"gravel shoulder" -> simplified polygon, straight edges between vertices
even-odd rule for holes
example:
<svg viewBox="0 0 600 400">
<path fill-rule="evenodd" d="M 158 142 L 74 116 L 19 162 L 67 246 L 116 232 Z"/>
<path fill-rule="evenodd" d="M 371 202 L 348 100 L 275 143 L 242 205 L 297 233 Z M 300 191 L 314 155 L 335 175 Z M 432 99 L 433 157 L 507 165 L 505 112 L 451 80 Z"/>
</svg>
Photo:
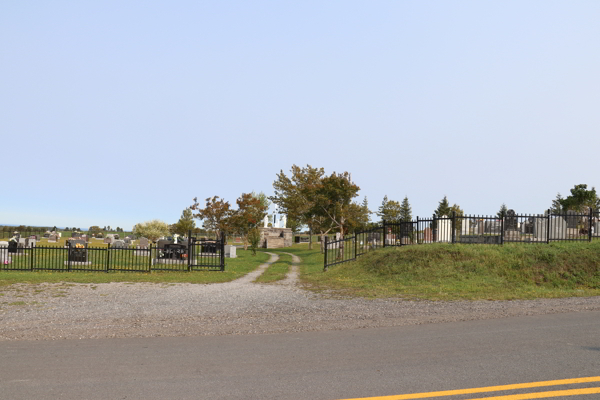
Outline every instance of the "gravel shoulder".
<svg viewBox="0 0 600 400">
<path fill-rule="evenodd" d="M 18 284 L 3 288 L 0 294 L 0 340 L 47 340 L 97 338 L 260 334 L 398 326 L 571 312 L 600 311 L 600 297 L 506 301 L 459 301 L 449 302 L 411 301 L 395 299 L 378 300 L 334 298 L 304 290 L 297 286 L 297 268 L 292 267 L 286 279 L 274 284 L 257 284 L 252 282 L 279 257 L 273 253 L 270 260 L 251 273 L 235 281 L 210 285 L 190 284 L 113 283 L 101 284 L 44 284 L 38 285 Z"/>
</svg>

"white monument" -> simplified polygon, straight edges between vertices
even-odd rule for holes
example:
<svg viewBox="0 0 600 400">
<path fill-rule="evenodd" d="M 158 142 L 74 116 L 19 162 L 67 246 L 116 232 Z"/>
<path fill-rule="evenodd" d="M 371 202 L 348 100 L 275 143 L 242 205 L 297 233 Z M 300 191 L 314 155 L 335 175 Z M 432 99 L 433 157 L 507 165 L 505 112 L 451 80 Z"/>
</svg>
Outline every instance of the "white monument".
<svg viewBox="0 0 600 400">
<path fill-rule="evenodd" d="M 265 215 L 263 222 L 263 227 L 266 228 L 268 227 L 268 222 L 269 220 L 268 215 Z"/>
</svg>

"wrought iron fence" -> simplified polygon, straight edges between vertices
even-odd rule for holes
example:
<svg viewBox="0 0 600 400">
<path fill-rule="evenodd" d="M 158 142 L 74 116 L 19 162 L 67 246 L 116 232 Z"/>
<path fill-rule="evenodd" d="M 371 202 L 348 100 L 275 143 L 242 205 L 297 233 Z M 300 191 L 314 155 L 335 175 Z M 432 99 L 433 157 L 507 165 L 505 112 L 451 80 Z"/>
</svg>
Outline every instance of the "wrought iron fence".
<svg viewBox="0 0 600 400">
<path fill-rule="evenodd" d="M 67 246 L 37 246 L 32 243 L 30 247 L 19 247 L 15 241 L 7 246 L 0 246 L 0 270 L 27 271 L 55 271 L 128 272 L 179 271 L 215 270 L 223 271 L 225 267 L 225 236 L 219 240 L 205 241 L 197 241 L 192 238 L 184 245 L 166 245 L 162 247 L 150 245 L 146 247 L 135 246 L 115 247 L 90 247 L 81 243 L 73 244 L 70 240 Z"/>
<path fill-rule="evenodd" d="M 548 209 L 545 214 L 529 215 L 511 213 L 501 217 L 489 215 L 456 215 L 439 217 L 435 216 L 429 219 L 419 219 L 410 221 L 392 222 L 382 221 L 381 226 L 365 231 L 355 232 L 353 236 L 335 240 L 325 240 L 324 259 L 324 269 L 336 264 L 351 261 L 364 254 L 384 247 L 427 244 L 431 243 L 490 244 L 501 245 L 505 243 L 549 243 L 555 241 L 589 241 L 600 237 L 600 211 L 591 210 L 587 213 L 552 213 Z"/>
</svg>

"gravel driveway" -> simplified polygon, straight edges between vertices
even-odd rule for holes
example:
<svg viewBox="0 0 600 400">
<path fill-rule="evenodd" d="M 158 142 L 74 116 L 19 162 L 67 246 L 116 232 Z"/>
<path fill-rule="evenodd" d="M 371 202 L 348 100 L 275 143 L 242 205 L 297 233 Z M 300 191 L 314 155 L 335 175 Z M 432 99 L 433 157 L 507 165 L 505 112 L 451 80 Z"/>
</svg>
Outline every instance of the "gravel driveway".
<svg viewBox="0 0 600 400">
<path fill-rule="evenodd" d="M 300 289 L 297 285 L 297 267 L 293 267 L 285 280 L 275 284 L 257 284 L 252 281 L 279 257 L 272 253 L 270 260 L 255 271 L 235 281 L 217 284 L 164 284 L 142 283 L 74 284 L 70 283 L 33 285 L 17 284 L 4 289 L 0 298 L 0 340 L 45 340 L 87 338 L 181 336 L 275 333 L 407 325 L 579 311 L 600 310 L 600 297 L 532 300 L 528 301 L 464 301 L 442 302 L 393 300 L 335 299 Z"/>
</svg>

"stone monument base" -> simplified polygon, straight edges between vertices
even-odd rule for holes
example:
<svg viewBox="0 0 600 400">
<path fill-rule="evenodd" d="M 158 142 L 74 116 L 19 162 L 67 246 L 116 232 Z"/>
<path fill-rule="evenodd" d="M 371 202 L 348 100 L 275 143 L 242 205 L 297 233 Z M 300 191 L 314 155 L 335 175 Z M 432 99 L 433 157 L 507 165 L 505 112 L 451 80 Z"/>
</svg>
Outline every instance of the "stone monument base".
<svg viewBox="0 0 600 400">
<path fill-rule="evenodd" d="M 261 236 L 259 244 L 259 248 L 265 248 L 270 249 L 277 248 L 292 247 L 292 232 L 291 228 L 268 228 L 259 228 Z"/>
</svg>

